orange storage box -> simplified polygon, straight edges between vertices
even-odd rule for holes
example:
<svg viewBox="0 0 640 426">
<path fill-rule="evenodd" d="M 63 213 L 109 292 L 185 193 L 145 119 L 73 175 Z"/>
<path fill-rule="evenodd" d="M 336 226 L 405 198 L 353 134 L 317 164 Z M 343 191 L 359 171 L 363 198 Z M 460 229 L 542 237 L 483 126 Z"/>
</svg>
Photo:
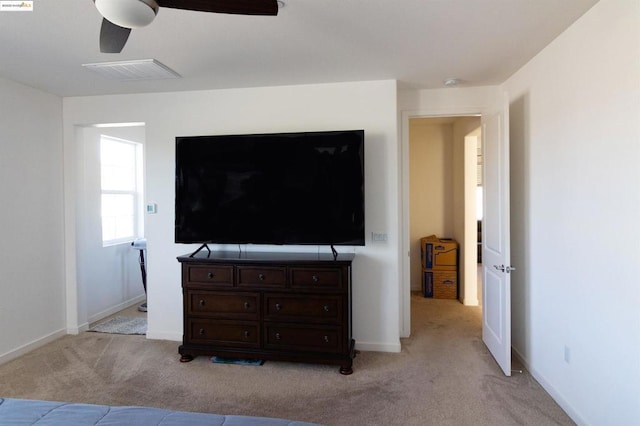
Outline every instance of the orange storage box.
<svg viewBox="0 0 640 426">
<path fill-rule="evenodd" d="M 432 297 L 436 299 L 457 299 L 457 271 L 429 270 L 425 270 L 423 273 L 423 297 Z"/>
<path fill-rule="evenodd" d="M 430 270 L 445 270 L 456 271 L 458 258 L 458 243 L 452 239 L 439 238 L 433 235 L 427 237 L 421 238 L 421 250 L 422 268 Z"/>
</svg>

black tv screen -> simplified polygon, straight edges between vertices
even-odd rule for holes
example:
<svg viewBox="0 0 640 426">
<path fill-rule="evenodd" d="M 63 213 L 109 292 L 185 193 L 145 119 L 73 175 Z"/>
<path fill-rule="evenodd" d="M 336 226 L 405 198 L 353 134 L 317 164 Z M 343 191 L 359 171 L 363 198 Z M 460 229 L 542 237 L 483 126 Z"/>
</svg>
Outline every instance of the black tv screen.
<svg viewBox="0 0 640 426">
<path fill-rule="evenodd" d="M 364 130 L 359 130 L 343 131 L 176 137 L 175 222 L 175 243 L 189 243 L 307 245 L 365 245 L 364 183 Z"/>
</svg>

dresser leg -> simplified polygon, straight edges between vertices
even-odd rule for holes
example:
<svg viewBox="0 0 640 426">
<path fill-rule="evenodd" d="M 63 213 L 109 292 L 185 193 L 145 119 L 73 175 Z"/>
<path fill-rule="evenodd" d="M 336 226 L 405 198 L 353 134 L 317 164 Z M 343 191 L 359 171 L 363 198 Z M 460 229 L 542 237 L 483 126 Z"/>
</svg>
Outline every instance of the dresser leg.
<svg viewBox="0 0 640 426">
<path fill-rule="evenodd" d="M 195 358 L 191 355 L 187 354 L 183 354 L 180 359 L 180 362 L 184 363 L 192 361 Z"/>
<path fill-rule="evenodd" d="M 339 372 L 343 375 L 349 375 L 353 373 L 353 370 L 351 365 L 346 365 L 348 366 L 341 366 Z"/>
</svg>

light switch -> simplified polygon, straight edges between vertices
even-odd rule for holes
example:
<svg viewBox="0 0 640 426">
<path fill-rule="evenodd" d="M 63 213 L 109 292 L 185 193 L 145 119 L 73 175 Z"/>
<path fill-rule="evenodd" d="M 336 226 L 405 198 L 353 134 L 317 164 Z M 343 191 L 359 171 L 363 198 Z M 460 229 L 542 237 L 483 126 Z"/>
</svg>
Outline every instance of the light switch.
<svg viewBox="0 0 640 426">
<path fill-rule="evenodd" d="M 372 241 L 383 242 L 383 241 L 387 241 L 387 235 L 386 233 L 382 233 L 372 232 Z"/>
</svg>

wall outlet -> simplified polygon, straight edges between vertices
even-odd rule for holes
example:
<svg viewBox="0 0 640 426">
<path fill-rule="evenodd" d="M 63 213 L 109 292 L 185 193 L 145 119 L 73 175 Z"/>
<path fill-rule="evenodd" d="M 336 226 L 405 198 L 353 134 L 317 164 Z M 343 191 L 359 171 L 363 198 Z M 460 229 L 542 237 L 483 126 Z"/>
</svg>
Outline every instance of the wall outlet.
<svg viewBox="0 0 640 426">
<path fill-rule="evenodd" d="M 152 202 L 153 203 L 147 203 L 146 206 L 146 213 L 149 214 L 157 214 L 157 204 Z"/>
<path fill-rule="evenodd" d="M 571 348 L 565 345 L 564 348 L 564 361 L 568 364 L 570 363 L 571 357 Z"/>
<path fill-rule="evenodd" d="M 381 242 L 387 241 L 387 234 L 385 233 L 380 233 L 372 232 L 372 241 L 376 241 Z"/>
</svg>

